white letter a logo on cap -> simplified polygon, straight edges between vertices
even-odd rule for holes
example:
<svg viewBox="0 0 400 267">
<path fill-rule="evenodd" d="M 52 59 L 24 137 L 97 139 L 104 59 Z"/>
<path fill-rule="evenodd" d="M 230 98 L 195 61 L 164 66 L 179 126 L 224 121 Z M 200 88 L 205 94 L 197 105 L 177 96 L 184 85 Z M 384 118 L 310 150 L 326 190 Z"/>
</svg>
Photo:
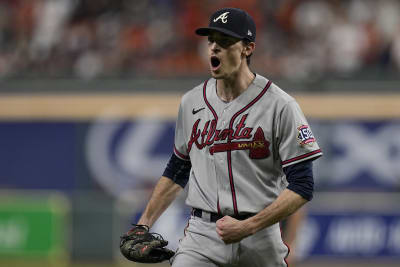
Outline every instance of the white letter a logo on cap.
<svg viewBox="0 0 400 267">
<path fill-rule="evenodd" d="M 223 23 L 227 23 L 227 20 L 229 12 L 224 12 L 226 13 L 223 13 L 218 17 L 213 20 L 215 22 L 217 22 L 220 18 L 222 22 Z"/>
</svg>

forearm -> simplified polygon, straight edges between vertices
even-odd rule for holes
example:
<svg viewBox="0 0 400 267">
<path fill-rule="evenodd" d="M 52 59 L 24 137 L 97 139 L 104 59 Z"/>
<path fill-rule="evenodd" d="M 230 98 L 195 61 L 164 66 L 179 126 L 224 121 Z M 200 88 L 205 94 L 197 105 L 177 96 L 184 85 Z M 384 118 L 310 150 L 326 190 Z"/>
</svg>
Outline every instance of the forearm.
<svg viewBox="0 0 400 267">
<path fill-rule="evenodd" d="M 285 189 L 274 202 L 265 208 L 254 216 L 246 220 L 246 224 L 250 227 L 247 229 L 251 229 L 251 235 L 257 232 L 282 220 L 292 214 L 307 202 L 305 199 L 298 194 L 288 189 Z"/>
<path fill-rule="evenodd" d="M 304 207 L 299 209 L 291 215 L 286 219 L 286 224 L 285 231 L 283 234 L 283 238 L 286 244 L 287 243 L 292 248 L 296 240 L 297 232 L 305 216 L 305 212 Z"/>
<path fill-rule="evenodd" d="M 148 225 L 150 228 L 154 223 L 169 206 L 177 196 L 181 192 L 183 188 L 179 185 L 175 183 L 170 179 L 166 177 L 162 176 L 156 185 L 154 189 L 150 199 L 143 213 L 143 214 L 137 224 L 141 224 Z"/>
</svg>

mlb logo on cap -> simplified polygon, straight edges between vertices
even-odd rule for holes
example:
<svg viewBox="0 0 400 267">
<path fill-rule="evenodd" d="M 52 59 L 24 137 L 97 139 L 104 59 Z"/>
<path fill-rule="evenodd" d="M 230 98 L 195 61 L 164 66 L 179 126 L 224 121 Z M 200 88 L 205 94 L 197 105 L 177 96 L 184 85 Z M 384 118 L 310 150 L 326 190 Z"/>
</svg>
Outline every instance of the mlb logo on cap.
<svg viewBox="0 0 400 267">
<path fill-rule="evenodd" d="M 225 8 L 215 12 L 210 18 L 209 27 L 199 28 L 194 32 L 199 35 L 204 36 L 208 36 L 211 30 L 215 30 L 237 38 L 242 39 L 247 39 L 248 41 L 255 42 L 256 32 L 256 27 L 254 22 L 252 18 L 246 11 L 236 8 Z"/>
</svg>

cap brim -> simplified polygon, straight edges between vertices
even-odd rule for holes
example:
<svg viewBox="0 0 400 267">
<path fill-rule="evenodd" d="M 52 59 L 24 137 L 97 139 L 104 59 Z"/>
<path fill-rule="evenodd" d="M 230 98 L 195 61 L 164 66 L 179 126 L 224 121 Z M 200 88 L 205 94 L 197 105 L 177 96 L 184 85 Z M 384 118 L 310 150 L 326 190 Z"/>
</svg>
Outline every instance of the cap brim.
<svg viewBox="0 0 400 267">
<path fill-rule="evenodd" d="M 204 36 L 209 36 L 210 32 L 212 31 L 216 31 L 221 32 L 230 36 L 241 39 L 247 38 L 242 36 L 241 36 L 229 30 L 223 28 L 213 27 L 206 27 L 204 28 L 199 28 L 195 30 L 195 32 L 197 35 Z"/>
</svg>

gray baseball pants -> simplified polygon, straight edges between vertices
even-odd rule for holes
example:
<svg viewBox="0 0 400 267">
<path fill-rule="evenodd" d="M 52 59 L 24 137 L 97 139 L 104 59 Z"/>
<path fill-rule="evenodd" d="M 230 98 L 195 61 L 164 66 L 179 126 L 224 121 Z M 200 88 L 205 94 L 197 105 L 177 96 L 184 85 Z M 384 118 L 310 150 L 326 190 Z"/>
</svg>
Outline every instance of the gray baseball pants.
<svg viewBox="0 0 400 267">
<path fill-rule="evenodd" d="M 285 260 L 288 254 L 289 250 L 282 240 L 279 224 L 276 224 L 260 231 L 253 235 L 248 237 L 237 243 L 227 245 L 221 240 L 216 231 L 216 222 L 210 222 L 210 215 L 203 211 L 202 218 L 191 215 L 188 226 L 185 230 L 185 235 L 180 241 L 177 252 L 171 260 L 172 267 L 186 267 L 190 266 L 197 267 L 228 267 L 232 266 L 253 267 L 287 267 Z"/>
</svg>

